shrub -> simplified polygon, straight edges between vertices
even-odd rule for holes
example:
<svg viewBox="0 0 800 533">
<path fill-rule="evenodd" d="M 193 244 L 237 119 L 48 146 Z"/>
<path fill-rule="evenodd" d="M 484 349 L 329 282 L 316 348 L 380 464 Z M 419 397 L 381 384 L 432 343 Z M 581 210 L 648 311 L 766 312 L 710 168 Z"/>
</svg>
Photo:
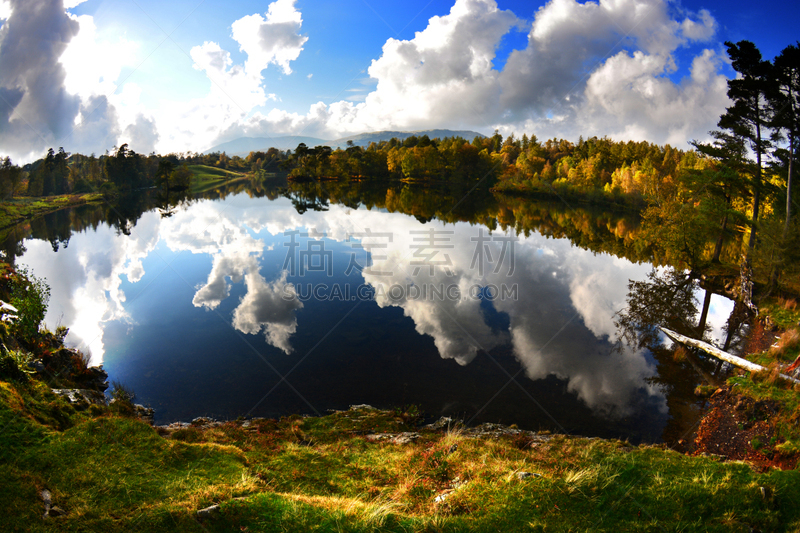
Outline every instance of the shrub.
<svg viewBox="0 0 800 533">
<path fill-rule="evenodd" d="M 39 327 L 45 316 L 50 296 L 50 288 L 44 279 L 36 277 L 24 267 L 18 267 L 16 275 L 12 284 L 10 303 L 19 310 L 18 317 L 13 324 L 12 331 L 26 340 L 32 340 L 39 331 Z"/>
</svg>

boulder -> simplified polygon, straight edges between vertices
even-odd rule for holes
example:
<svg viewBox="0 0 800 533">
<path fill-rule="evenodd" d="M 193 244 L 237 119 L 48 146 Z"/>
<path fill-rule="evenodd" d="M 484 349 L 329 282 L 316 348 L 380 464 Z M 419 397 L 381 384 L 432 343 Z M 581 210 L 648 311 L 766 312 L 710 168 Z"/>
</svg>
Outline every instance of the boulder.
<svg viewBox="0 0 800 533">
<path fill-rule="evenodd" d="M 89 376 L 83 380 L 86 388 L 94 389 L 103 392 L 107 390 L 109 386 L 108 381 L 108 373 L 100 366 L 87 368 Z"/>
<path fill-rule="evenodd" d="M 85 389 L 51 389 L 53 393 L 65 399 L 76 409 L 81 410 L 88 408 L 91 404 L 98 405 L 106 405 L 106 399 L 103 393 L 97 390 Z"/>
<path fill-rule="evenodd" d="M 135 404 L 134 409 L 137 417 L 152 425 L 150 426 L 154 425 L 154 409 L 152 408 L 146 407 L 140 404 Z"/>
</svg>

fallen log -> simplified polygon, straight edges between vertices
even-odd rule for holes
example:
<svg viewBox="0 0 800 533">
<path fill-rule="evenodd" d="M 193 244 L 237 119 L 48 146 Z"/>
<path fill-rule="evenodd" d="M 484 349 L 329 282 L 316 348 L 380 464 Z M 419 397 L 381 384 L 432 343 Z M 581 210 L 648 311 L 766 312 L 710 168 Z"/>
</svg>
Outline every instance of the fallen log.
<svg viewBox="0 0 800 533">
<path fill-rule="evenodd" d="M 767 368 L 719 349 L 706 342 L 684 336 L 661 326 L 659 329 L 676 342 L 697 348 L 705 352 L 714 357 L 751 372 L 757 372 L 767 370 Z M 800 380 L 784 374 L 779 374 L 780 377 L 796 384 L 800 384 Z"/>
</svg>

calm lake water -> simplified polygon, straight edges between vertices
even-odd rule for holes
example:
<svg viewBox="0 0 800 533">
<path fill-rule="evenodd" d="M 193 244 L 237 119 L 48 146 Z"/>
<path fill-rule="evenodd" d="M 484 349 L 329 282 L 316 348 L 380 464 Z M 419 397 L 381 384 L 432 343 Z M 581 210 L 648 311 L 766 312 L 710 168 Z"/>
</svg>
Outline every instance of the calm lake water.
<svg viewBox="0 0 800 533">
<path fill-rule="evenodd" d="M 461 216 L 452 209 L 461 194 L 432 189 L 384 188 L 369 193 L 340 187 L 333 191 L 261 186 L 256 192 L 248 189 L 159 209 L 153 205 L 88 207 L 52 214 L 17 230 L 4 244 L 53 289 L 46 324 L 70 326 L 69 343 L 86 351 L 116 379 L 135 390 L 138 401 L 155 408 L 157 424 L 206 416 L 221 418 L 318 414 L 364 402 L 383 409 L 416 404 L 430 417 L 453 416 L 475 423 L 490 421 L 575 434 L 655 442 L 680 439 L 696 421 L 701 403 L 691 392 L 701 378 L 688 367 L 620 342 L 614 314 L 625 308 L 629 280 L 644 280 L 653 266 L 596 250 L 623 246 L 632 222 L 568 207 L 539 205 L 535 215 L 525 205 L 527 219 L 550 217 L 524 229 L 519 204 L 500 205 L 488 195 L 459 205 Z M 731 306 L 714 296 L 709 322 L 718 338 Z M 564 236 L 569 225 L 582 241 L 601 233 L 603 243 L 580 247 Z"/>
</svg>

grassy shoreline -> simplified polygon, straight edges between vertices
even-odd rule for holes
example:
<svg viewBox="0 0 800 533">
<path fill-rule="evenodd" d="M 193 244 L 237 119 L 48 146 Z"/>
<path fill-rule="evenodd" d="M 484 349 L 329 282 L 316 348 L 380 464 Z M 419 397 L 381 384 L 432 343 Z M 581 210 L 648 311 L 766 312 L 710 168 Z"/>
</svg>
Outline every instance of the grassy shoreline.
<svg viewBox="0 0 800 533">
<path fill-rule="evenodd" d="M 78 413 L 41 383 L 0 382 L 0 420 L 4 428 L 0 456 L 0 497 L 6 504 L 6 529 L 12 531 L 235 531 L 652 531 L 668 529 L 687 531 L 788 531 L 800 526 L 800 472 L 772 470 L 760 474 L 742 462 L 724 463 L 713 457 L 689 457 L 659 446 L 631 446 L 625 442 L 533 433 L 492 425 L 477 429 L 416 427 L 414 413 L 358 408 L 318 418 L 295 416 L 220 423 L 199 419 L 191 424 L 156 429 L 111 407 L 96 407 Z M 64 516 L 43 518 L 44 505 L 39 495 L 46 488 Z M 196 511 L 212 506 L 204 521 Z"/>
<path fill-rule="evenodd" d="M 99 193 L 85 193 L 83 194 L 72 194 L 43 197 L 17 197 L 0 203 L 0 229 L 4 229 L 29 219 L 40 216 L 66 208 L 92 203 L 98 203 L 103 201 L 103 195 Z"/>
</svg>

